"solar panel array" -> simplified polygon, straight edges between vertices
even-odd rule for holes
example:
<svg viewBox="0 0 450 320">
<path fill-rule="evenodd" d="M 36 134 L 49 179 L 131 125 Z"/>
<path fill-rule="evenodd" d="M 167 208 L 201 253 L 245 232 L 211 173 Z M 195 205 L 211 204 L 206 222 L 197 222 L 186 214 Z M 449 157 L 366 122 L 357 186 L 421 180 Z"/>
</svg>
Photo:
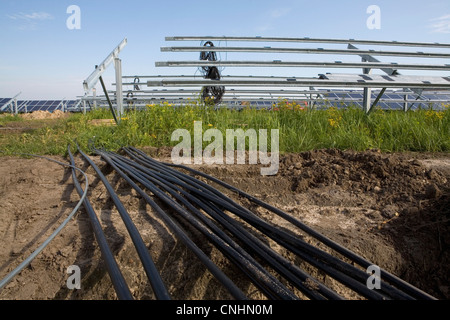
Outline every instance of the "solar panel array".
<svg viewBox="0 0 450 320">
<path fill-rule="evenodd" d="M 316 108 L 326 108 L 332 106 L 340 108 L 344 107 L 354 106 L 363 108 L 363 90 L 329 89 L 319 89 L 310 91 L 294 90 L 260 91 L 262 90 L 240 90 L 230 89 L 225 91 L 222 99 L 221 106 L 226 106 L 232 108 L 242 108 L 249 104 L 254 107 L 261 108 L 270 108 L 281 99 L 286 99 L 290 102 L 294 101 L 301 105 L 312 105 Z M 405 110 L 405 103 L 407 103 L 407 109 L 426 108 L 432 107 L 435 110 L 443 109 L 443 105 L 450 105 L 450 92 L 442 91 L 425 91 L 419 96 L 413 92 L 398 90 L 386 90 L 381 96 L 376 106 L 385 110 Z M 124 107 L 129 106 L 135 108 L 145 107 L 146 104 L 161 104 L 165 102 L 175 105 L 187 104 L 196 100 L 194 91 L 181 89 L 175 90 L 161 89 L 163 90 L 154 90 L 132 91 L 133 95 L 124 99 Z M 372 101 L 375 101 L 380 91 L 373 90 L 371 96 Z M 105 101 L 98 101 L 99 106 L 107 104 Z"/>
<path fill-rule="evenodd" d="M 12 99 L 10 98 L 0 98 L 0 107 L 1 107 L 6 103 Z"/>
<path fill-rule="evenodd" d="M 17 100 L 17 108 L 18 112 L 23 113 L 38 111 L 43 111 L 54 112 L 55 110 L 74 111 L 79 111 L 80 100 Z M 11 98 L 0 98 L 0 110 L 5 111 L 13 111 L 15 107 L 13 102 L 6 106 L 6 104 L 11 101 Z"/>
<path fill-rule="evenodd" d="M 413 108 L 421 107 L 424 108 L 432 107 L 434 109 L 441 109 L 443 104 L 450 104 L 450 91 L 447 95 L 441 92 L 437 93 L 423 93 L 419 99 L 417 95 L 412 92 L 407 96 L 408 100 L 408 104 L 413 106 Z M 323 99 L 322 104 L 327 103 L 345 106 L 354 105 L 362 107 L 363 96 L 363 92 L 353 91 L 348 92 L 348 91 L 330 90 L 326 90 L 323 95 Z M 377 104 L 378 108 L 385 109 L 399 110 L 403 109 L 405 95 L 404 93 L 400 94 L 395 92 L 385 92 L 380 100 Z M 378 92 L 372 92 L 372 102 L 377 98 Z"/>
<path fill-rule="evenodd" d="M 324 89 L 313 92 L 315 94 L 293 94 L 291 95 L 286 92 L 286 96 L 280 95 L 279 99 L 275 94 L 271 97 L 265 96 L 242 99 L 243 95 L 235 98 L 231 95 L 226 97 L 222 104 L 232 108 L 239 108 L 246 105 L 241 102 L 248 101 L 253 106 L 260 108 L 269 108 L 280 99 L 286 98 L 290 101 L 295 101 L 299 103 L 313 101 L 316 108 L 333 106 L 340 107 L 347 107 L 351 105 L 362 108 L 363 92 L 359 90 L 352 90 Z M 44 111 L 53 112 L 56 110 L 60 110 L 72 112 L 79 112 L 83 110 L 83 105 L 80 98 L 79 100 L 17 100 L 17 108 L 19 113 L 24 113 L 38 111 Z M 441 106 L 450 104 L 450 93 L 438 92 L 426 92 L 422 94 L 421 99 L 416 100 L 417 95 L 411 92 L 408 96 L 408 105 L 413 109 L 417 107 L 439 109 L 444 108 Z M 185 97 L 176 97 L 166 90 L 162 94 L 152 97 L 143 98 L 136 94 L 132 99 L 124 98 L 124 106 L 135 107 L 161 103 L 166 101 L 174 105 L 190 103 Z M 386 91 L 376 106 L 382 109 L 401 110 L 404 108 L 405 96 L 404 92 Z M 13 102 L 6 106 L 7 102 L 11 102 L 11 98 L 0 98 L 0 110 L 6 112 L 14 112 L 14 106 Z M 96 97 L 101 99 L 98 103 L 98 107 L 107 107 L 106 99 L 102 100 L 101 97 Z M 372 101 L 376 99 L 378 92 L 373 91 L 372 94 Z M 92 105 L 93 101 L 87 101 L 89 110 Z"/>
</svg>

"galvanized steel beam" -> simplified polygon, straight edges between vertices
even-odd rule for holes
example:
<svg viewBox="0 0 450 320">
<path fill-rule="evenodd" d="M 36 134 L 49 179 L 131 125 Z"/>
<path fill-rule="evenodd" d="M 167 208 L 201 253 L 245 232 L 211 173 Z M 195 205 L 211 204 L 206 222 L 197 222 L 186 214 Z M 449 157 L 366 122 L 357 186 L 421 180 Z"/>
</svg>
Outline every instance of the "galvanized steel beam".
<svg viewBox="0 0 450 320">
<path fill-rule="evenodd" d="M 85 80 L 84 79 L 83 85 L 85 92 L 89 92 L 96 85 L 99 80 L 99 78 L 104 72 L 109 65 L 114 62 L 115 57 L 117 59 L 120 52 L 125 46 L 127 44 L 127 40 L 126 38 L 121 41 L 121 42 L 105 59 L 101 64 L 97 66 L 94 72 L 92 72 L 90 76 Z"/>
<path fill-rule="evenodd" d="M 415 81 L 414 77 L 410 78 L 403 76 L 399 81 L 393 77 L 386 79 L 372 75 L 369 77 L 365 75 L 348 75 L 348 78 L 340 77 L 327 78 L 332 75 L 328 74 L 322 78 L 310 78 L 278 80 L 203 80 L 173 80 L 147 81 L 147 87 L 176 87 L 209 86 L 227 86 L 252 87 L 256 86 L 265 87 L 308 87 L 312 86 L 321 87 L 345 87 L 368 88 L 419 88 L 450 89 L 450 77 L 428 77 L 426 81 Z"/>
<path fill-rule="evenodd" d="M 401 51 L 362 50 L 344 49 L 305 48 L 283 48 L 261 47 L 214 47 L 211 50 L 211 47 L 194 46 L 181 46 L 177 47 L 161 47 L 161 52 L 205 52 L 209 51 L 220 52 L 234 52 L 257 53 L 286 53 L 309 54 L 325 54 L 352 55 L 369 54 L 375 56 L 385 56 L 408 57 L 433 58 L 450 58 L 450 53 L 415 52 Z"/>
<path fill-rule="evenodd" d="M 357 39 L 337 39 L 317 38 L 301 37 L 303 38 L 283 37 L 265 37 L 257 36 L 253 37 L 219 36 L 170 36 L 165 38 L 166 41 L 235 41 L 258 42 L 280 42 L 303 43 L 318 43 L 341 44 L 347 44 L 349 43 L 367 45 L 396 46 L 419 47 L 444 48 L 450 48 L 450 44 L 446 43 L 442 43 L 418 42 L 392 41 L 365 40 Z"/>
<path fill-rule="evenodd" d="M 279 60 L 267 61 L 201 61 L 165 61 L 155 62 L 155 67 L 203 67 L 207 66 L 226 67 L 309 67 L 320 68 L 324 67 L 329 68 L 366 68 L 388 70 L 392 70 L 391 75 L 395 74 L 395 69 L 423 70 L 446 71 L 450 71 L 450 64 L 427 64 L 397 63 L 389 63 L 366 61 L 368 62 L 346 62 L 338 61 L 330 62 L 296 61 L 283 61 Z"/>
</svg>

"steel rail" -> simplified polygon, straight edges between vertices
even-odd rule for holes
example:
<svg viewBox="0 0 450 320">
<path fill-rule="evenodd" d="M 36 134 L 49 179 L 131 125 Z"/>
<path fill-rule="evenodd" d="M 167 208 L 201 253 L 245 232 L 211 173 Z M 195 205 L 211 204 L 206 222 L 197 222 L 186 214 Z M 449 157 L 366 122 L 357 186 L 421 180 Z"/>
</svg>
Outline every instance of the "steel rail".
<svg viewBox="0 0 450 320">
<path fill-rule="evenodd" d="M 204 77 L 200 75 L 180 75 L 176 74 L 178 75 L 153 75 L 139 76 L 139 78 L 147 79 L 172 78 L 189 78 L 200 79 L 204 79 Z M 254 78 L 285 78 L 287 77 L 276 76 L 272 76 L 246 75 L 221 75 L 221 78 L 249 78 L 247 77 Z M 122 76 L 123 79 L 135 78 L 134 77 L 130 76 Z M 129 85 L 134 84 L 134 85 L 137 83 L 132 83 L 126 82 L 128 86 Z M 112 85 L 116 85 L 113 81 Z M 116 91 L 111 91 L 114 92 Z"/>
<path fill-rule="evenodd" d="M 109 246 L 97 216 L 88 198 L 86 197 L 83 204 L 88 214 L 89 219 L 103 258 L 107 270 L 117 295 L 120 300 L 133 300 L 133 297 L 125 280 L 119 268 L 112 252 Z M 82 189 L 80 184 L 76 175 L 74 159 L 70 149 L 70 145 L 68 145 L 68 153 L 72 167 L 72 176 L 76 189 L 80 196 L 82 195 Z"/>
<path fill-rule="evenodd" d="M 390 56 L 401 57 L 430 58 L 440 58 L 445 59 L 450 58 L 450 53 L 417 52 L 399 51 L 386 51 L 372 50 L 350 49 L 335 49 L 313 48 L 284 48 L 262 47 L 214 47 L 212 50 L 210 47 L 194 46 L 180 46 L 176 47 L 161 47 L 161 52 L 204 52 L 208 51 L 221 52 L 257 53 L 281 53 L 304 54 L 326 54 L 349 55 L 354 55 L 369 54 L 372 56 Z"/>
<path fill-rule="evenodd" d="M 346 97 L 345 98 L 324 96 L 327 94 L 325 93 L 311 93 L 314 94 L 319 94 L 323 96 L 322 98 L 314 98 L 308 97 L 309 93 L 296 92 L 287 93 L 283 94 L 283 92 L 272 93 L 272 91 L 265 91 L 267 92 L 256 93 L 248 92 L 250 93 L 229 92 L 224 94 L 222 101 L 244 100 L 259 101 L 278 101 L 281 99 L 285 99 L 306 101 L 337 102 L 362 102 L 363 97 L 358 98 Z M 158 94 L 147 94 L 137 95 L 132 98 L 124 99 L 124 102 L 133 103 L 143 103 L 144 101 L 161 100 L 174 100 L 193 101 L 193 99 L 182 95 L 182 92 L 178 95 L 163 94 L 162 92 Z M 377 102 L 392 103 L 448 103 L 450 99 L 426 99 L 422 100 L 398 98 L 396 99 L 381 97 Z M 105 102 L 105 100 L 97 97 L 96 101 Z M 416 96 L 410 93 L 409 96 Z M 372 97 L 375 98 L 376 94 Z"/>
<path fill-rule="evenodd" d="M 301 90 L 279 89 L 238 89 L 231 88 L 223 95 L 226 96 L 258 94 L 258 98 L 261 95 L 275 96 L 280 95 L 292 96 L 303 95 L 308 97 L 311 95 L 320 95 L 329 98 L 328 95 L 333 94 L 358 94 L 363 95 L 363 91 L 351 90 Z M 132 90 L 127 91 L 133 93 L 133 98 L 124 98 L 128 100 L 134 100 L 145 97 L 164 97 L 172 95 L 176 97 L 183 94 L 199 94 L 198 90 L 185 89 L 181 88 L 179 89 L 163 89 L 141 90 L 138 91 Z M 416 96 L 417 94 L 413 92 L 401 91 L 385 91 L 384 95 Z M 436 92 L 430 91 L 432 92 L 423 92 L 422 95 L 427 95 L 446 96 L 446 99 L 450 96 L 450 92 L 444 92 L 440 91 Z M 100 100 L 104 101 L 104 97 L 100 97 L 94 98 L 85 98 L 85 100 Z M 447 101 L 443 99 L 431 99 L 425 101 L 430 101 L 443 102 Z M 376 96 L 379 92 L 373 90 L 372 95 Z M 331 97 L 335 99 L 349 99 L 347 98 L 337 98 Z M 286 77 L 277 77 L 281 79 L 286 79 Z M 399 102 L 395 99 L 388 99 L 397 102 Z M 254 77 L 243 77 L 248 79 Z M 269 77 L 259 77 L 261 78 L 265 78 L 269 79 Z M 415 100 L 407 100 L 410 101 L 417 101 Z"/>
<path fill-rule="evenodd" d="M 308 87 L 312 86 L 317 87 L 352 87 L 359 88 L 363 87 L 376 88 L 417 88 L 450 89 L 450 77 L 432 77 L 439 82 L 425 81 L 427 82 L 399 81 L 395 80 L 395 77 L 390 77 L 391 81 L 383 81 L 365 80 L 362 78 L 359 80 L 352 79 L 344 80 L 331 80 L 316 78 L 309 78 L 295 79 L 286 77 L 286 80 L 238 80 L 170 80 L 150 81 L 146 82 L 148 87 L 187 87 L 210 86 L 220 85 L 234 87 L 252 87 L 256 86 L 263 87 Z"/>
<path fill-rule="evenodd" d="M 167 177 L 168 173 L 165 172 L 166 179 L 174 183 L 176 183 L 193 192 L 214 202 L 240 217 L 274 240 L 280 243 L 281 239 L 308 254 L 315 256 L 345 273 L 351 274 L 356 277 L 361 281 L 366 281 L 367 274 L 351 265 L 342 261 L 331 255 L 317 248 L 298 240 L 291 235 L 281 231 L 271 226 L 263 220 L 255 216 L 252 212 L 237 204 L 227 197 L 223 195 L 221 200 L 209 194 L 203 190 L 199 190 L 184 183 Z M 315 260 L 310 259 L 309 256 L 303 256 L 317 266 L 321 266 L 322 270 L 328 273 L 334 277 L 337 276 L 339 280 L 350 286 L 366 296 L 374 299 L 378 298 L 383 299 L 381 295 L 370 290 L 366 290 L 367 286 L 356 282 L 351 278 L 338 273 L 333 269 L 328 268 L 326 264 L 321 264 Z M 408 299 L 409 296 L 384 283 L 383 290 L 387 292 L 392 296 L 399 298 Z M 232 202 L 236 207 L 228 205 Z"/>
<path fill-rule="evenodd" d="M 364 268 L 370 267 L 373 263 L 358 255 L 306 225 L 299 220 L 279 209 L 223 181 L 197 170 L 190 168 L 186 166 L 168 163 L 163 163 L 169 166 L 183 169 L 207 179 L 227 189 L 276 214 L 316 239 L 322 242 L 337 252 L 357 263 Z M 399 278 L 396 276 L 382 269 L 381 270 L 381 277 L 391 282 L 412 296 L 421 299 L 428 299 L 435 300 L 434 297 Z"/>
<path fill-rule="evenodd" d="M 450 48 L 450 44 L 446 43 L 417 42 L 395 41 L 366 40 L 362 39 L 336 39 L 316 38 L 304 37 L 300 38 L 288 37 L 265 37 L 259 36 L 253 37 L 231 36 L 169 36 L 165 37 L 165 41 L 227 41 L 266 42 L 282 42 L 305 43 L 325 43 L 346 44 L 350 43 L 354 44 L 371 45 L 394 46 L 428 47 L 439 48 Z"/>
<path fill-rule="evenodd" d="M 280 60 L 266 61 L 212 61 L 200 60 L 198 61 L 159 61 L 155 62 L 155 67 L 208 67 L 212 66 L 221 67 L 285 67 L 324 68 L 356 68 L 360 69 L 365 68 L 377 69 L 388 68 L 414 70 L 450 71 L 450 64 L 424 64 L 402 63 L 365 62 L 348 62 L 336 61 L 332 62 L 318 61 L 284 61 Z"/>
<path fill-rule="evenodd" d="M 157 299 L 164 300 L 170 300 L 170 296 L 153 261 L 145 244 L 138 230 L 134 224 L 126 209 L 122 203 L 109 182 L 95 163 L 78 147 L 78 151 L 87 161 L 95 171 L 105 186 L 121 217 L 127 229 L 143 265 L 146 274 Z"/>
<path fill-rule="evenodd" d="M 239 230 L 239 226 L 235 221 L 222 219 L 215 214 L 213 208 L 209 205 L 201 201 L 184 190 L 173 185 L 169 186 L 160 180 L 148 177 L 154 182 L 171 194 L 175 198 L 182 203 L 188 208 L 224 240 L 243 254 L 250 258 L 247 252 L 243 251 L 240 247 L 236 247 L 234 242 L 220 229 L 208 220 L 204 218 L 201 212 L 190 204 L 186 199 L 196 204 L 212 217 L 222 223 L 230 231 L 234 233 L 241 242 L 248 246 L 272 267 L 283 275 L 310 298 L 319 299 L 324 299 L 314 291 L 304 285 L 304 281 L 309 279 L 318 285 L 318 292 L 329 298 L 338 299 L 343 299 L 339 295 L 325 287 L 307 274 L 294 267 L 281 256 L 277 254 L 269 247 L 255 237 L 251 238 L 249 233 L 244 230 Z M 291 270 L 286 266 L 288 263 Z M 140 183 L 145 183 L 141 179 Z M 297 278 L 300 274 L 300 280 Z M 179 195 L 182 194 L 185 198 Z"/>
<path fill-rule="evenodd" d="M 157 203 L 125 173 L 130 171 L 128 170 L 124 172 L 119 168 L 120 164 L 116 164 L 114 159 L 107 155 L 104 151 L 96 150 L 96 153 L 102 157 L 122 178 L 126 180 L 128 184 L 140 194 L 146 201 L 158 214 L 175 234 L 202 262 L 208 269 L 228 290 L 234 298 L 241 300 L 246 300 L 247 298 L 243 292 L 216 266 L 208 257 L 186 234 L 185 230 L 174 221 L 170 217 Z M 145 181 L 135 176 L 136 180 L 145 185 Z"/>
<path fill-rule="evenodd" d="M 229 89 L 226 93 L 253 93 L 257 94 L 262 93 L 282 93 L 315 94 L 345 94 L 349 93 L 356 94 L 363 94 L 363 90 L 330 90 L 332 89 L 324 90 L 299 90 L 279 89 L 275 90 L 253 89 Z M 146 94 L 156 93 L 154 94 L 165 93 L 198 93 L 198 90 L 184 89 L 181 88 L 172 90 L 168 89 L 135 90 L 130 90 L 126 91 L 135 94 L 141 93 Z M 417 95 L 413 92 L 407 91 L 386 91 L 385 94 L 410 95 Z M 423 92 L 423 94 L 443 95 L 450 95 L 449 92 L 436 91 L 438 92 L 430 91 L 426 92 Z M 281 79 L 296 78 L 294 77 L 276 77 Z M 86 99 L 93 100 L 98 99 L 102 96 L 94 98 L 83 98 Z M 257 77 L 248 76 L 243 77 L 249 79 Z M 259 77 L 269 79 L 274 77 Z M 110 90 L 109 93 L 115 92 Z M 221 76 L 224 78 L 226 76 Z"/>
<path fill-rule="evenodd" d="M 151 183 L 152 182 L 141 180 L 140 182 L 144 184 L 154 194 L 187 220 L 198 230 L 204 234 L 208 239 L 214 243 L 219 250 L 220 250 L 239 268 L 270 298 L 275 299 L 298 299 L 294 294 L 263 268 L 249 255 L 244 255 L 243 253 L 236 249 L 237 243 L 230 246 L 230 242 L 226 242 L 213 232 L 209 231 L 205 225 L 194 219 L 191 215 L 187 214 L 179 205 L 171 200 Z M 128 173 L 136 177 L 136 172 L 128 171 Z M 134 166 L 139 166 L 135 163 L 129 163 Z M 141 172 L 141 176 L 146 174 Z"/>
</svg>

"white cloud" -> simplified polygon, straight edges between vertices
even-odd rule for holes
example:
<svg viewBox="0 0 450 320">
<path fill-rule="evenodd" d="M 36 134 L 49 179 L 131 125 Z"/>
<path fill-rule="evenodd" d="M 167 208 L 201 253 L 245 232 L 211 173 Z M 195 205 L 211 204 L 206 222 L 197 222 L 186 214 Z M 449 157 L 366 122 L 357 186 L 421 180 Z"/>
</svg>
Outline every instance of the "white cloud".
<svg viewBox="0 0 450 320">
<path fill-rule="evenodd" d="M 39 23 L 49 20 L 53 20 L 54 18 L 52 15 L 46 12 L 39 12 L 25 13 L 21 12 L 10 15 L 6 15 L 12 20 L 17 21 L 14 26 L 16 28 L 23 31 L 28 30 L 36 30 Z"/>
<path fill-rule="evenodd" d="M 450 14 L 448 14 L 443 16 L 429 20 L 433 22 L 429 27 L 431 28 L 433 33 L 450 33 Z"/>
<path fill-rule="evenodd" d="M 9 18 L 15 20 L 25 20 L 29 21 L 48 20 L 54 19 L 54 17 L 50 14 L 46 12 L 38 12 L 28 13 L 30 14 L 20 12 L 20 13 L 15 14 L 11 15 L 8 15 Z"/>
</svg>

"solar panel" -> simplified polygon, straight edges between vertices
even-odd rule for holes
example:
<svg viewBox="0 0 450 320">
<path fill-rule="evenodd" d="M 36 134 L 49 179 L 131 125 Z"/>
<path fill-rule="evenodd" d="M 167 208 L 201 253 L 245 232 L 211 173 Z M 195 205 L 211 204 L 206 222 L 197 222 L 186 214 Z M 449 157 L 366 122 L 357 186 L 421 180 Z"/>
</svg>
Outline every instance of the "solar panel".
<svg viewBox="0 0 450 320">
<path fill-rule="evenodd" d="M 53 100 L 49 100 L 49 102 L 48 100 L 45 106 L 46 108 L 46 111 L 52 112 L 55 111 L 61 101 Z"/>
<path fill-rule="evenodd" d="M 35 105 L 34 105 L 30 107 L 28 107 L 28 112 L 32 112 L 39 111 L 40 109 L 40 107 Z"/>
<path fill-rule="evenodd" d="M 331 98 L 338 98 L 339 96 L 337 94 L 333 93 L 328 93 L 328 97 Z"/>
<path fill-rule="evenodd" d="M 348 96 L 350 96 L 350 98 L 355 99 L 362 99 L 362 94 L 349 93 Z"/>
<path fill-rule="evenodd" d="M 386 98 L 393 100 L 395 99 L 399 100 L 397 99 L 403 99 L 403 97 L 399 95 L 391 94 L 386 94 L 386 96 L 385 94 Z"/>
<path fill-rule="evenodd" d="M 311 93 L 305 92 L 303 97 L 285 95 L 291 99 L 316 99 L 314 105 L 320 107 L 336 106 L 340 108 L 352 105 L 362 107 L 363 95 L 363 90 L 335 89 L 321 89 L 315 90 Z M 17 100 L 18 112 L 33 112 L 38 110 L 52 112 L 56 110 L 63 110 L 63 104 L 65 111 L 78 112 L 82 111 L 83 106 L 80 100 Z M 442 104 L 450 104 L 450 94 L 442 91 L 432 92 L 423 92 L 421 96 L 426 100 L 418 100 L 414 102 L 409 102 L 408 106 L 427 108 L 430 106 L 428 99 L 433 100 L 432 107 L 438 109 L 442 109 Z M 381 96 L 381 100 L 376 105 L 383 109 L 403 109 L 404 105 L 404 94 L 403 90 L 388 90 Z M 261 92 L 262 95 L 249 96 L 246 99 L 253 99 L 254 105 L 261 106 L 271 106 L 273 101 L 269 99 L 273 97 L 269 90 L 268 95 Z M 413 92 L 408 93 L 408 100 L 414 100 L 419 96 Z M 378 96 L 380 90 L 372 90 L 372 103 Z M 11 98 L 0 98 L 0 107 L 11 100 Z M 162 96 L 157 98 L 152 101 L 161 101 L 169 97 Z M 237 106 L 231 100 L 227 102 L 230 107 Z M 134 96 L 138 103 L 143 101 L 137 96 Z M 10 107 L 3 110 L 8 112 L 13 111 Z M 230 92 L 234 91 L 230 87 Z M 147 101 L 151 101 L 150 97 Z M 396 100 L 395 102 L 388 100 Z"/>
<path fill-rule="evenodd" d="M 435 100 L 439 100 L 440 98 L 440 96 L 439 95 L 431 94 L 425 94 L 427 95 L 423 95 L 426 99 Z"/>
<path fill-rule="evenodd" d="M 32 101 L 34 100 L 28 102 L 29 107 L 30 106 L 33 107 L 37 107 L 40 103 L 42 101 Z"/>
</svg>

